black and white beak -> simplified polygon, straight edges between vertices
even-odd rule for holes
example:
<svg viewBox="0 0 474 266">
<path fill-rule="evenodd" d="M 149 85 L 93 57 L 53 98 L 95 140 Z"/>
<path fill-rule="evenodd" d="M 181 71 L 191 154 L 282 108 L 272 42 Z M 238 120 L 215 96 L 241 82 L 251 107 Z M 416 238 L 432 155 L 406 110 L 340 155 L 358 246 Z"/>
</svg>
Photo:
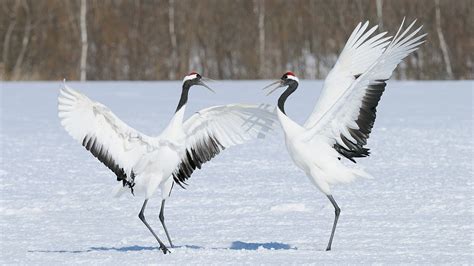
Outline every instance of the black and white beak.
<svg viewBox="0 0 474 266">
<path fill-rule="evenodd" d="M 285 87 L 285 81 L 280 79 L 281 80 L 277 80 L 268 85 L 263 88 L 263 90 L 269 89 L 268 93 L 265 95 L 268 96 L 278 89 L 278 88 Z"/>
<path fill-rule="evenodd" d="M 287 72 L 278 80 L 264 87 L 263 90 L 270 88 L 270 90 L 267 94 L 267 96 L 274 92 L 275 91 L 279 88 L 284 87 L 289 85 L 293 82 L 299 83 L 299 80 L 293 72 L 289 71 L 290 72 Z"/>
<path fill-rule="evenodd" d="M 204 81 L 212 81 L 211 79 L 203 77 L 199 74 L 195 72 L 191 72 L 191 73 L 184 77 L 183 82 L 184 83 L 188 81 L 192 81 L 192 85 L 197 85 L 202 86 L 206 88 L 212 92 L 215 93 L 215 91 L 208 86 Z"/>
<path fill-rule="evenodd" d="M 205 83 L 204 82 L 203 80 L 210 81 L 212 80 L 202 77 L 200 77 L 202 78 L 198 80 L 197 85 L 203 86 L 209 90 L 210 91 L 214 93 L 217 93 Z"/>
</svg>

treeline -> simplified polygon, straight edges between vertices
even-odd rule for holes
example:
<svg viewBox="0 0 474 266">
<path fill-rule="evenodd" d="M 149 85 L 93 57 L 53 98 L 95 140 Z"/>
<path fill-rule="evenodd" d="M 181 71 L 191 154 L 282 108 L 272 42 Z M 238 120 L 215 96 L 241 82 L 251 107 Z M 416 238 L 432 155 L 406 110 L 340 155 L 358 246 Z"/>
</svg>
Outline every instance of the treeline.
<svg viewBox="0 0 474 266">
<path fill-rule="evenodd" d="M 318 79 L 324 78 L 335 62 L 348 37 L 358 22 L 367 20 L 394 35 L 404 16 L 410 22 L 416 18 L 428 34 L 427 42 L 398 68 L 395 77 L 401 79 L 473 79 L 474 53 L 474 1 L 470 0 L 353 0 L 158 0 L 0 0 L 0 35 L 3 39 L 0 44 L 1 57 L 0 72 L 2 80 L 58 80 L 62 78 L 96 80 L 147 80 L 180 79 L 192 69 L 216 79 L 248 79 L 275 78 L 287 70 L 294 70 L 301 78 Z"/>
</svg>

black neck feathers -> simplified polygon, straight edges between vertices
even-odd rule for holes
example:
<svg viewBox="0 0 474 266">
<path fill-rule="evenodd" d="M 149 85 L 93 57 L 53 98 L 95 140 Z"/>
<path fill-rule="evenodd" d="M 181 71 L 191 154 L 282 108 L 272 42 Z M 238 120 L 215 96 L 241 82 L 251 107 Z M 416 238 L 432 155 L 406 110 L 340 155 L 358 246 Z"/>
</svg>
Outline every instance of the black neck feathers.
<svg viewBox="0 0 474 266">
<path fill-rule="evenodd" d="M 177 112 L 187 103 L 188 99 L 188 95 L 190 87 L 191 87 L 189 83 L 187 82 L 186 82 L 183 84 L 181 96 L 177 107 L 175 112 Z"/>
<path fill-rule="evenodd" d="M 296 82 L 291 82 L 287 89 L 285 90 L 279 98 L 278 101 L 278 107 L 282 113 L 286 114 L 284 109 L 284 105 L 288 97 L 297 89 L 298 85 L 298 83 Z"/>
</svg>

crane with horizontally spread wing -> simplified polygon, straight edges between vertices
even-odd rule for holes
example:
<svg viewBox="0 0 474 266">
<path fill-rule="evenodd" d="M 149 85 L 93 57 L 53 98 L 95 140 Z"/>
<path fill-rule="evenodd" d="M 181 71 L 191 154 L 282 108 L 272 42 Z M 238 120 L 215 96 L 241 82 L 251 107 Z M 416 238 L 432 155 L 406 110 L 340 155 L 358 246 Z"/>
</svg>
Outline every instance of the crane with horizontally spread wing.
<svg viewBox="0 0 474 266">
<path fill-rule="evenodd" d="M 93 101 L 79 92 L 65 85 L 60 91 L 58 99 L 58 109 L 61 123 L 69 134 L 80 143 L 115 174 L 119 183 L 114 191 L 118 194 L 128 190 L 135 194 L 140 194 L 144 196 L 144 202 L 139 213 L 139 217 L 159 243 L 161 251 L 166 254 L 169 250 L 155 233 L 146 220 L 144 213 L 148 200 L 159 187 L 162 195 L 162 203 L 159 217 L 171 246 L 174 247 L 165 224 L 163 211 L 165 202 L 171 192 L 174 182 L 182 183 L 188 179 L 196 168 L 200 169 L 202 164 L 210 160 L 226 148 L 252 139 L 264 137 L 276 124 L 277 118 L 273 107 L 266 105 L 247 105 L 235 104 L 211 107 L 201 110 L 184 121 L 184 116 L 190 88 L 195 85 L 203 86 L 211 90 L 204 82 L 200 74 L 192 72 L 183 79 L 182 92 L 176 111 L 168 125 L 160 135 L 156 137 L 147 136 L 128 126 L 110 111 L 105 105 Z"/>
</svg>

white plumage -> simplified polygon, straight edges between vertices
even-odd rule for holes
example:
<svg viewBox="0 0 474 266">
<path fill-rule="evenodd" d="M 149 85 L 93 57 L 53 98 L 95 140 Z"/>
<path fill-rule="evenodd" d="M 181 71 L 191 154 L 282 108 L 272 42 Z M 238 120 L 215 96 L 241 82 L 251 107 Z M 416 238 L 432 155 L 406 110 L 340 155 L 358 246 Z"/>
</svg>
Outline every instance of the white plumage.
<svg viewBox="0 0 474 266">
<path fill-rule="evenodd" d="M 58 98 L 58 114 L 62 125 L 71 136 L 80 143 L 86 147 L 89 140 L 93 141 L 93 136 L 96 142 L 102 146 L 103 151 L 107 153 L 114 162 L 124 170 L 126 176 L 130 176 L 132 169 L 142 157 L 144 155 L 153 150 L 156 140 L 137 131 L 126 124 L 113 114 L 111 110 L 102 104 L 91 100 L 84 95 L 64 84 L 64 87 L 60 90 L 60 94 Z M 85 137 L 90 135 L 90 139 Z"/>
<path fill-rule="evenodd" d="M 367 30 L 368 22 L 358 25 L 352 33 L 337 62 L 325 81 L 321 94 L 313 111 L 303 126 L 298 125 L 285 114 L 284 105 L 286 99 L 298 88 L 298 81 L 292 72 L 287 72 L 280 80 L 269 85 L 278 84 L 270 93 L 279 87 L 288 87 L 278 100 L 278 109 L 277 113 L 285 135 L 286 146 L 292 159 L 297 166 L 304 171 L 316 187 L 328 196 L 336 211 L 335 219 L 327 250 L 330 250 L 340 210 L 331 194 L 330 186 L 335 184 L 349 182 L 358 176 L 371 177 L 365 171 L 353 167 L 349 167 L 342 163 L 343 158 L 355 162 L 354 158 L 369 156 L 369 150 L 364 147 L 374 124 L 376 113 L 376 108 L 386 85 L 385 81 L 389 79 L 393 71 L 403 58 L 418 48 L 426 34 L 417 35 L 421 28 L 411 31 L 415 21 L 402 32 L 403 22 L 394 38 L 390 41 L 391 37 L 384 37 L 386 32 L 370 37 L 375 31 L 377 26 Z"/>
<path fill-rule="evenodd" d="M 343 92 L 347 90 L 354 81 L 355 76 L 363 73 L 380 57 L 388 44 L 391 37 L 384 37 L 388 32 L 383 32 L 371 37 L 378 27 L 376 26 L 365 32 L 368 27 L 369 23 L 368 21 L 363 24 L 359 23 L 350 36 L 336 63 L 326 78 L 320 95 L 312 113 L 303 126 L 307 128 L 314 126 L 319 119 L 321 115 L 325 113 Z"/>
<path fill-rule="evenodd" d="M 116 174 L 120 182 L 115 190 L 117 194 L 130 190 L 134 193 L 144 195 L 145 201 L 139 216 L 158 241 L 162 250 L 166 253 L 167 249 L 146 222 L 143 213 L 147 202 L 159 186 L 163 198 L 160 218 L 168 238 L 172 246 L 163 218 L 163 212 L 164 202 L 168 197 L 174 181 L 181 183 L 190 177 L 193 171 L 212 158 L 224 149 L 252 139 L 264 137 L 274 126 L 277 118 L 274 112 L 274 108 L 268 105 L 245 105 L 235 104 L 206 108 L 196 113 L 183 123 L 183 119 L 189 90 L 192 85 L 202 85 L 207 87 L 201 80 L 201 76 L 194 72 L 184 78 L 183 83 L 183 91 L 177 111 L 164 131 L 158 137 L 151 137 L 143 134 L 130 127 L 113 114 L 105 105 L 91 100 L 84 95 L 66 85 L 60 91 L 58 99 L 58 109 L 61 123 L 69 134 Z"/>
</svg>

